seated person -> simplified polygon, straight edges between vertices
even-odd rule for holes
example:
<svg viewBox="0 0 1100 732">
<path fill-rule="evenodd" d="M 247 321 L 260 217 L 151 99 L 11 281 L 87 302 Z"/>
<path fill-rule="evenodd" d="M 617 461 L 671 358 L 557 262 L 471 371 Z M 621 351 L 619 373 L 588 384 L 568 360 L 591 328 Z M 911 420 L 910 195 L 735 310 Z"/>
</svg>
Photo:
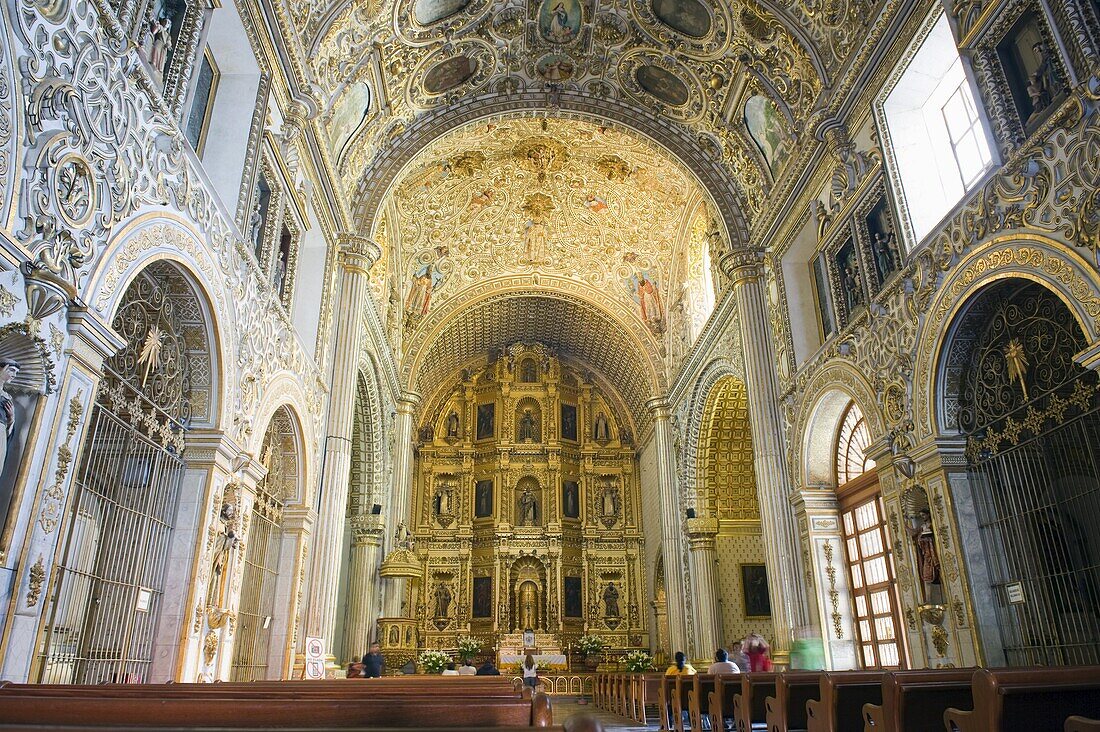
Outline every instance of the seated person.
<svg viewBox="0 0 1100 732">
<path fill-rule="evenodd" d="M 739 667 L 728 660 L 728 654 L 725 649 L 719 648 L 715 654 L 715 661 L 708 667 L 707 674 L 735 674 L 740 673 Z"/>
<path fill-rule="evenodd" d="M 448 663 L 445 669 L 442 673 L 443 676 L 456 676 L 460 675 L 455 666 L 454 662 L 448 662 Z"/>
<path fill-rule="evenodd" d="M 458 667 L 457 671 L 459 675 L 476 675 L 477 670 L 470 662 L 469 660 L 464 660 L 462 665 Z"/>
<path fill-rule="evenodd" d="M 693 666 L 686 662 L 686 655 L 681 651 L 675 652 L 675 661 L 666 672 L 666 675 L 693 675 L 697 673 Z"/>
<path fill-rule="evenodd" d="M 500 672 L 490 658 L 476 670 L 476 675 L 490 675 L 499 676 Z"/>
</svg>

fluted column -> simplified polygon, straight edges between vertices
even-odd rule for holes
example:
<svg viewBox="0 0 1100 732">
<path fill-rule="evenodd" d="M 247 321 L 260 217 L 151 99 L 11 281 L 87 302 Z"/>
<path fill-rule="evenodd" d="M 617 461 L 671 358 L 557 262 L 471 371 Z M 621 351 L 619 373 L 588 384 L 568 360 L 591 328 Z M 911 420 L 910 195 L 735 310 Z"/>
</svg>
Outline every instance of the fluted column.
<svg viewBox="0 0 1100 732">
<path fill-rule="evenodd" d="M 347 591 L 347 610 L 345 636 L 345 655 L 350 658 L 365 653 L 374 637 L 379 607 L 378 603 L 380 554 L 383 539 L 384 523 L 380 515 L 365 514 L 352 518 L 352 534 Z"/>
<path fill-rule="evenodd" d="M 413 467 L 413 438 L 415 430 L 415 416 L 420 403 L 420 395 L 414 392 L 405 392 L 397 402 L 395 449 L 391 500 L 388 510 L 392 525 L 388 541 L 392 544 L 394 532 L 399 523 L 403 521 L 411 532 L 413 528 L 409 522 L 411 488 L 414 472 Z M 389 618 L 401 617 L 401 606 L 406 582 L 402 579 L 393 579 L 388 581 L 385 591 L 383 616 Z"/>
<path fill-rule="evenodd" d="M 719 265 L 730 281 L 736 300 L 743 355 L 754 456 L 754 464 L 769 579 L 769 587 L 775 638 L 772 646 L 777 656 L 786 656 L 789 652 L 792 631 L 796 628 L 813 624 L 808 607 L 800 563 L 799 534 L 790 498 L 791 487 L 787 464 L 776 367 L 776 360 L 762 279 L 762 252 L 742 249 L 724 255 Z"/>
<path fill-rule="evenodd" d="M 341 272 L 340 293 L 337 302 L 337 316 L 326 442 L 318 501 L 318 524 L 312 555 L 312 568 L 305 636 L 325 637 L 328 653 L 334 648 L 334 634 L 345 517 L 347 506 L 353 420 L 363 327 L 361 315 L 363 304 L 368 294 L 368 270 L 380 255 L 380 248 L 367 238 L 343 234 L 339 246 Z"/>
<path fill-rule="evenodd" d="M 687 531 L 689 539 L 689 551 L 694 617 L 694 645 L 692 658 L 708 658 L 719 645 L 720 629 L 721 625 L 716 601 L 718 593 L 715 570 L 717 555 L 715 539 L 718 527 L 718 520 L 711 518 L 696 518 L 687 520 Z"/>
<path fill-rule="evenodd" d="M 683 564 L 683 538 L 680 503 L 675 474 L 675 455 L 668 403 L 661 398 L 648 401 L 647 405 L 653 416 L 658 476 L 658 486 L 661 508 L 661 546 L 665 572 L 669 630 L 669 638 L 665 640 L 670 654 L 684 649 L 687 641 L 684 593 L 686 589 L 682 580 Z"/>
</svg>

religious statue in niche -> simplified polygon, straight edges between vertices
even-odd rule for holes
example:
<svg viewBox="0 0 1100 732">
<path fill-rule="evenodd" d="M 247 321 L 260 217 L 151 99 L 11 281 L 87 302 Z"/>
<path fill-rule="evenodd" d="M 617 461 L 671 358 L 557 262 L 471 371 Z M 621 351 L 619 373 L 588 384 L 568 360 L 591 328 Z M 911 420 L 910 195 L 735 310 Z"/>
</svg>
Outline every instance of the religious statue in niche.
<svg viewBox="0 0 1100 732">
<path fill-rule="evenodd" d="M 563 403 L 561 406 L 561 438 L 566 440 L 577 441 L 577 406 Z"/>
<path fill-rule="evenodd" d="M 853 240 L 849 238 L 837 253 L 836 258 L 841 288 L 845 300 L 847 316 L 850 320 L 855 310 L 864 304 L 864 299 L 859 268 L 858 257 Z"/>
<path fill-rule="evenodd" d="M 230 492 L 227 487 L 227 499 L 223 502 L 219 515 L 221 529 L 216 535 L 211 568 L 210 584 L 207 596 L 207 606 L 222 609 L 227 607 L 228 578 L 230 561 L 233 550 L 239 545 L 239 539 L 236 534 L 237 522 L 237 505 L 229 496 Z"/>
<path fill-rule="evenodd" d="M 599 411 L 596 416 L 593 433 L 593 437 L 598 442 L 605 443 L 611 440 L 610 426 L 606 415 L 603 411 Z"/>
<path fill-rule="evenodd" d="M 1055 56 L 1051 51 L 1039 19 L 1032 13 L 1025 13 L 998 46 L 998 52 L 1020 120 L 1028 132 L 1033 131 L 1044 118 L 1046 114 L 1063 95 L 1066 89 L 1061 79 Z"/>
<path fill-rule="evenodd" d="M 538 526 L 538 500 L 533 490 L 527 488 L 522 492 L 519 503 L 520 526 Z"/>
<path fill-rule="evenodd" d="M 150 14 L 146 24 L 146 31 L 144 44 L 149 64 L 153 71 L 157 84 L 163 87 L 165 81 L 165 73 L 167 69 L 168 58 L 174 44 L 171 31 L 171 22 L 167 15 L 157 13 L 156 15 Z"/>
<path fill-rule="evenodd" d="M 601 521 L 608 529 L 617 523 L 620 517 L 621 511 L 621 500 L 619 488 L 613 478 L 605 478 L 603 481 L 603 488 L 601 493 L 600 506 L 600 513 Z"/>
<path fill-rule="evenodd" d="M 577 481 L 567 480 L 563 482 L 562 495 L 562 511 L 565 518 L 579 518 L 579 485 Z"/>
<path fill-rule="evenodd" d="M 517 438 L 519 442 L 529 443 L 539 441 L 539 433 L 536 419 L 530 408 L 525 408 L 519 422 L 517 433 Z"/>
<path fill-rule="evenodd" d="M 619 604 L 620 596 L 620 590 L 612 583 L 608 583 L 602 594 L 604 623 L 612 630 L 616 629 L 621 621 L 621 616 Z"/>
<path fill-rule="evenodd" d="M 8 457 L 8 453 L 17 425 L 17 417 L 14 399 L 8 391 L 8 387 L 18 375 L 21 367 L 17 361 L 8 358 L 0 359 L 0 424 L 3 428 L 3 433 L 0 437 L 0 473 L 3 473 Z"/>
<path fill-rule="evenodd" d="M 435 607 L 434 612 L 434 616 L 438 619 L 450 617 L 450 609 L 453 599 L 452 593 L 448 585 L 441 581 L 436 587 L 434 598 Z"/>
<path fill-rule="evenodd" d="M 395 531 L 395 548 L 399 549 L 410 550 L 413 548 L 413 542 L 411 534 L 405 522 L 400 520 Z"/>
<path fill-rule="evenodd" d="M 884 283 L 889 276 L 899 268 L 900 262 L 894 224 L 884 195 L 868 214 L 866 218 L 867 231 L 870 242 L 871 250 L 879 283 Z"/>
<path fill-rule="evenodd" d="M 451 410 L 446 419 L 446 438 L 449 440 L 455 440 L 459 439 L 459 418 L 457 413 L 455 410 Z"/>
<path fill-rule="evenodd" d="M 940 565 L 935 539 L 935 531 L 926 491 L 922 488 L 916 485 L 903 493 L 902 499 L 907 531 L 913 543 L 918 572 L 921 582 L 925 602 L 929 604 L 943 604 L 943 596 Z"/>
<path fill-rule="evenodd" d="M 520 379 L 521 383 L 536 383 L 538 380 L 538 366 L 534 359 L 527 358 L 523 360 L 520 367 Z"/>
<path fill-rule="evenodd" d="M 433 499 L 433 513 L 438 523 L 444 526 L 448 526 L 453 519 L 453 487 L 448 483 L 443 483 L 436 490 Z"/>
</svg>

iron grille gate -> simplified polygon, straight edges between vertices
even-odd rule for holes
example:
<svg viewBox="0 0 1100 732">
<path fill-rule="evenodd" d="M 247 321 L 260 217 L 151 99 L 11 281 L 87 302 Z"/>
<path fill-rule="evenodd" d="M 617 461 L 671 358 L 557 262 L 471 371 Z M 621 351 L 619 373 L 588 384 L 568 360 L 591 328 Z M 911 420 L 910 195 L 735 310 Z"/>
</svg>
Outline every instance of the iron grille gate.
<svg viewBox="0 0 1100 732">
<path fill-rule="evenodd" d="M 282 505 L 276 498 L 261 491 L 253 505 L 251 523 L 246 541 L 241 597 L 238 610 L 238 622 L 231 673 L 231 681 L 249 681 L 266 679 L 270 647 L 271 623 L 274 607 L 281 532 L 280 528 Z"/>
<path fill-rule="evenodd" d="M 1100 387 L 1094 373 L 1087 373 L 1000 419 L 968 439 L 968 465 L 975 498 L 978 521 L 994 589 L 1002 640 L 1008 665 L 1100 664 L 1100 490 Z"/>
<path fill-rule="evenodd" d="M 106 369 L 105 379 L 97 394 L 72 490 L 67 530 L 56 569 L 57 577 L 46 611 L 45 633 L 39 648 L 37 680 L 46 683 L 146 683 L 163 591 L 166 565 L 184 466 L 181 456 L 183 427 L 119 377 Z"/>
</svg>

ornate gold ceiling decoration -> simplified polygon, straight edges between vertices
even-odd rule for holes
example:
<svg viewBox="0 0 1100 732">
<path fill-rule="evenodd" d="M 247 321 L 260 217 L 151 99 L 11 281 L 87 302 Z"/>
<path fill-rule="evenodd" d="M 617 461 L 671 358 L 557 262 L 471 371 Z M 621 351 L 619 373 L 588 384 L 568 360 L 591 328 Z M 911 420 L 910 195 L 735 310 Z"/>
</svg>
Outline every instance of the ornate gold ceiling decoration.
<svg viewBox="0 0 1100 732">
<path fill-rule="evenodd" d="M 454 375 L 471 364 L 483 361 L 489 353 L 520 341 L 537 341 L 591 370 L 594 376 L 622 396 L 640 432 L 651 420 L 645 403 L 664 390 L 665 384 L 653 341 L 639 328 L 623 327 L 621 311 L 603 309 L 579 295 L 570 294 L 551 282 L 554 291 L 539 292 L 533 288 L 516 289 L 476 299 L 470 304 L 451 308 L 431 319 L 430 325 L 411 342 L 402 370 L 410 388 L 422 394 L 426 404 L 434 403 L 436 391 L 454 382 Z"/>
<path fill-rule="evenodd" d="M 394 137 L 415 124 L 426 111 L 453 106 L 471 95 L 504 94 L 516 97 L 518 106 L 546 106 L 522 94 L 574 92 L 590 98 L 623 100 L 645 111 L 688 125 L 695 134 L 704 135 L 741 184 L 741 205 L 750 217 L 761 206 L 773 175 L 746 130 L 744 109 L 748 88 L 767 97 L 782 110 L 777 117 L 782 134 L 793 138 L 823 88 L 822 63 L 803 40 L 804 28 L 815 27 L 818 8 L 777 10 L 754 0 L 633 0 L 623 4 L 586 0 L 533 0 L 490 3 L 485 0 L 375 0 L 340 3 L 299 4 L 292 12 L 327 103 L 321 123 L 333 128 L 363 118 L 361 83 L 374 90 L 370 105 L 350 144 L 334 153 L 343 190 L 350 198 L 361 175 Z M 830 22 L 836 22 L 837 8 L 827 9 Z"/>
<path fill-rule="evenodd" d="M 571 120 L 528 118 L 470 126 L 437 140 L 412 163 L 392 193 L 392 208 L 400 255 L 389 264 L 402 289 L 403 328 L 407 336 L 413 333 L 427 314 L 464 289 L 495 277 L 538 273 L 572 279 L 628 312 L 655 337 L 663 337 L 668 325 L 670 296 L 698 285 L 685 279 L 711 276 L 704 268 L 677 266 L 682 251 L 706 246 L 706 240 L 690 234 L 704 193 L 693 179 L 656 146 L 620 131 Z M 686 258 L 697 263 L 702 255 L 695 250 Z"/>
</svg>

